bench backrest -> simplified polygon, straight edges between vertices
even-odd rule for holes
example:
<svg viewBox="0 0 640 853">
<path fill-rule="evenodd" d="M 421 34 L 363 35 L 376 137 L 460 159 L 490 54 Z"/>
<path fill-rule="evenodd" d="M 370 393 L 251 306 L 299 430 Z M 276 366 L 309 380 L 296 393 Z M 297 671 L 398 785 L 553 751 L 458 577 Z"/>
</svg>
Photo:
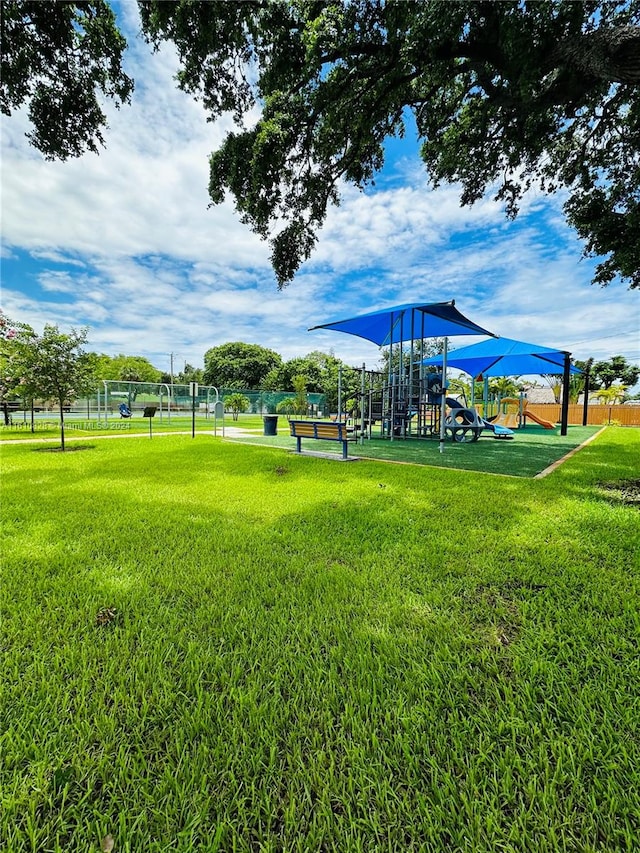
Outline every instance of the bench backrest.
<svg viewBox="0 0 640 853">
<path fill-rule="evenodd" d="M 346 424 L 337 422 L 290 420 L 290 435 L 297 437 L 308 437 L 320 439 L 337 440 L 345 440 L 347 436 Z"/>
</svg>

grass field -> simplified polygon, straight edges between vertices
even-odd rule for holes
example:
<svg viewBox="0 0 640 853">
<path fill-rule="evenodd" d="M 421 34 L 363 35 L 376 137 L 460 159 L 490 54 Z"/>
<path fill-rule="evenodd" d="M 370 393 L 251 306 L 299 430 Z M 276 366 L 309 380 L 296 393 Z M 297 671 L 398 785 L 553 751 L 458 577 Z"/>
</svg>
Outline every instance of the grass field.
<svg viewBox="0 0 640 853">
<path fill-rule="evenodd" d="M 0 846 L 7 851 L 95 851 L 111 835 L 114 853 L 176 851 L 355 851 L 636 853 L 640 848 L 640 526 L 639 522 L 640 430 L 609 428 L 544 480 L 499 478 L 479 473 L 369 461 L 345 464 L 199 436 L 72 442 L 64 455 L 45 445 L 2 445 L 2 681 Z"/>
<path fill-rule="evenodd" d="M 570 426 L 566 436 L 561 436 L 559 426 L 553 431 L 530 425 L 525 429 L 517 431 L 513 440 L 495 439 L 487 430 L 477 442 L 458 444 L 448 438 L 441 454 L 438 439 L 397 439 L 393 441 L 377 438 L 367 439 L 361 444 L 356 441 L 349 443 L 349 454 L 354 457 L 409 463 L 524 477 L 533 477 L 596 434 L 603 427 L 593 426 Z M 296 443 L 285 425 L 274 438 L 252 434 L 232 437 L 234 441 L 290 449 L 295 449 Z M 303 452 L 323 452 L 340 456 L 342 449 L 341 444 L 334 441 L 307 440 L 303 439 L 301 447 Z"/>
<path fill-rule="evenodd" d="M 486 430 L 477 443 L 457 444 L 448 439 L 445 444 L 445 452 L 440 454 L 438 440 L 399 439 L 392 441 L 374 438 L 363 443 L 350 442 L 350 456 L 501 474 L 512 476 L 533 477 L 593 436 L 602 427 L 590 426 L 570 426 L 566 436 L 561 436 L 559 427 L 552 431 L 530 424 L 525 429 L 517 431 L 513 440 L 497 440 Z M 236 422 L 230 417 L 225 418 L 224 431 L 220 420 L 215 428 L 217 437 L 224 433 L 230 440 L 291 450 L 295 448 L 295 439 L 290 437 L 287 419 L 280 416 L 277 436 L 264 436 L 262 415 L 242 415 Z M 80 438 L 86 439 L 106 435 L 150 435 L 149 422 L 139 418 L 124 420 L 112 418 L 107 428 L 93 422 L 90 429 L 77 428 L 84 423 L 72 420 L 68 423 L 66 433 L 69 440 Z M 59 438 L 59 427 L 52 424 L 33 433 L 26 429 L 8 429 L 0 432 L 0 441 L 55 440 Z M 171 419 L 154 420 L 151 430 L 152 435 L 174 432 L 192 432 L 192 422 L 190 418 L 173 415 Z M 342 446 L 334 442 L 312 440 L 303 442 L 303 450 L 340 455 Z M 214 431 L 214 419 L 196 418 L 195 432 L 208 434 Z M 236 435 L 236 430 L 229 427 L 242 429 L 243 435 Z"/>
</svg>

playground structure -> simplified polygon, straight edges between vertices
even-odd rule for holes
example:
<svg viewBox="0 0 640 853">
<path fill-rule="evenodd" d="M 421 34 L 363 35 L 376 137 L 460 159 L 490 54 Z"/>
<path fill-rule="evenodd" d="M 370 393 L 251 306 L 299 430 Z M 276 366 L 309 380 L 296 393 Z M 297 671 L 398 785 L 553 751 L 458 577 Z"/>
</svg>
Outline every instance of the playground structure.
<svg viewBox="0 0 640 853">
<path fill-rule="evenodd" d="M 555 424 L 537 415 L 528 409 L 528 402 L 525 394 L 521 394 L 518 398 L 505 397 L 499 400 L 498 407 L 498 414 L 490 420 L 493 424 L 498 425 L 512 429 L 520 429 L 525 427 L 527 419 L 531 420 L 546 429 L 551 430 L 555 429 Z"/>
<path fill-rule="evenodd" d="M 479 438 L 483 430 L 490 431 L 496 439 L 513 439 L 513 431 L 506 424 L 498 422 L 498 418 L 484 419 L 476 409 L 463 406 L 458 400 L 447 398 L 447 403 L 449 410 L 446 427 L 451 431 L 453 440 L 460 442 L 469 440 L 474 441 Z"/>
<path fill-rule="evenodd" d="M 514 376 L 537 374 L 549 374 L 562 375 L 561 435 L 567 435 L 570 375 L 582 373 L 579 369 L 571 364 L 570 353 L 566 351 L 506 338 L 496 337 L 455 351 L 449 355 L 449 365 L 464 371 L 471 377 L 472 403 L 475 381 L 484 380 L 484 415 L 486 411 L 489 377 Z M 547 429 L 555 429 L 555 424 L 539 418 L 532 412 L 525 412 L 526 406 L 522 399 L 504 398 L 504 404 L 518 404 L 517 411 L 505 409 L 493 421 L 509 428 L 520 428 L 525 425 L 527 416 Z M 446 357 L 436 356 L 425 360 L 426 364 L 436 367 L 447 364 Z M 583 424 L 587 421 L 584 415 Z"/>
<path fill-rule="evenodd" d="M 528 404 L 525 404 L 525 408 L 523 413 L 524 417 L 524 423 L 526 426 L 526 419 L 530 419 L 544 428 L 551 430 L 555 429 L 555 424 L 537 415 L 528 409 Z"/>
<path fill-rule="evenodd" d="M 478 440 L 484 431 L 490 432 L 495 438 L 513 438 L 512 430 L 493 420 L 484 418 L 476 409 L 445 395 L 442 374 L 432 372 L 413 382 L 401 381 L 401 377 L 393 374 L 390 381 L 381 373 L 368 370 L 362 365 L 362 386 L 356 410 L 335 418 L 346 421 L 351 429 L 360 439 L 377 437 L 393 440 L 414 438 L 425 439 L 440 439 L 442 432 L 449 438 L 458 443 Z M 444 424 L 441 430 L 444 402 Z"/>
<path fill-rule="evenodd" d="M 446 435 L 457 441 L 476 440 L 484 430 L 490 430 L 496 438 L 512 437 L 514 429 L 524 428 L 527 418 L 548 429 L 556 429 L 554 424 L 528 411 L 524 399 L 504 398 L 502 410 L 492 416 L 488 411 L 488 377 L 537 374 L 561 374 L 563 390 L 559 434 L 567 435 L 570 375 L 582 372 L 572 365 L 569 352 L 497 336 L 478 326 L 459 312 L 452 302 L 426 304 L 410 303 L 312 327 L 355 335 L 389 348 L 388 375 L 377 388 L 365 389 L 365 365 L 362 370 L 363 380 L 360 396 L 359 419 L 353 426 L 362 441 L 366 431 L 370 438 L 373 425 L 379 421 L 382 435 L 390 439 L 414 436 L 420 438 L 439 437 L 441 453 Z M 447 366 L 453 366 L 468 373 L 472 378 L 471 406 L 452 406 L 448 397 Z M 448 336 L 465 335 L 490 335 L 489 339 L 448 353 Z M 424 359 L 424 339 L 433 337 L 443 338 L 443 352 L 438 356 Z M 473 392 L 476 379 L 484 379 L 485 390 L 482 413 L 474 408 Z M 399 357 L 393 366 L 394 346 Z"/>
<path fill-rule="evenodd" d="M 446 436 L 446 373 L 448 336 L 493 335 L 489 331 L 474 323 L 462 314 L 452 301 L 439 303 L 410 303 L 371 312 L 355 317 L 314 326 L 311 330 L 320 329 L 343 332 L 363 338 L 382 347 L 389 346 L 388 376 L 380 389 L 370 390 L 368 397 L 364 386 L 365 366 L 362 371 L 363 381 L 360 397 L 360 441 L 364 438 L 365 422 L 368 422 L 369 436 L 374 418 L 381 421 L 383 435 L 391 439 L 413 435 L 423 438 L 438 437 L 442 453 Z M 439 386 L 429 374 L 424 367 L 424 340 L 431 338 L 443 338 L 443 361 Z M 394 368 L 394 345 L 400 358 Z"/>
</svg>

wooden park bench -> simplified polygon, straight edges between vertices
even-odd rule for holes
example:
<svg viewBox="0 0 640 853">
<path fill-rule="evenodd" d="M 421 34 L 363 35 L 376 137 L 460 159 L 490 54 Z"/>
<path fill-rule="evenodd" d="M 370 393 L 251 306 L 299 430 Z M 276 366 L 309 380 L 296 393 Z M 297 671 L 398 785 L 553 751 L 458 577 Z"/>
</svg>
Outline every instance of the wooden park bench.
<svg viewBox="0 0 640 853">
<path fill-rule="evenodd" d="M 301 454 L 301 438 L 308 438 L 322 440 L 336 441 L 342 443 L 342 458 L 347 460 L 347 450 L 348 442 L 355 440 L 352 436 L 348 434 L 346 423 L 327 421 L 295 420 L 289 420 L 291 436 L 296 437 L 297 443 L 296 452 Z"/>
</svg>

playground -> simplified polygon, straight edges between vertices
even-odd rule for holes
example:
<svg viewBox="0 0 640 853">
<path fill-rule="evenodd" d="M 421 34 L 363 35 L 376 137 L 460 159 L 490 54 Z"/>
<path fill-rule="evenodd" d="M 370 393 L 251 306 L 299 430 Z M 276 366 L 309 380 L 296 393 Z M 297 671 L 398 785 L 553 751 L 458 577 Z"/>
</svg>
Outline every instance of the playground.
<svg viewBox="0 0 640 853">
<path fill-rule="evenodd" d="M 344 333 L 366 339 L 387 350 L 387 375 L 361 367 L 361 389 L 347 411 L 343 411 L 340 377 L 338 381 L 338 412 L 323 420 L 303 421 L 290 419 L 290 437 L 295 440 L 296 453 L 302 453 L 302 440 L 319 448 L 306 453 L 324 454 L 332 442 L 340 441 L 343 461 L 349 459 L 348 446 L 350 440 L 361 457 L 438 464 L 424 439 L 438 440 L 439 459 L 451 456 L 443 465 L 517 476 L 541 476 L 596 433 L 588 424 L 588 376 L 585 380 L 582 428 L 573 426 L 569 437 L 570 376 L 582 372 L 572 364 L 569 352 L 498 336 L 470 321 L 451 301 L 443 303 L 409 303 L 323 324 L 309 329 Z M 489 378 L 542 374 L 562 374 L 562 398 L 558 430 L 554 420 L 548 420 L 531 409 L 523 392 L 516 398 L 505 396 L 489 401 Z M 517 430 L 520 446 L 519 452 L 487 451 L 486 442 L 478 452 L 445 449 L 447 445 L 480 444 L 481 436 L 490 436 L 504 445 L 515 439 Z M 471 376 L 471 399 L 449 396 L 448 363 Z M 488 335 L 487 340 L 448 353 L 448 337 Z M 425 339 L 442 336 L 442 355 L 425 357 Z M 263 435 L 273 437 L 271 445 L 289 446 L 274 426 Z M 475 402 L 474 391 L 478 380 L 484 383 L 483 401 Z M 548 433 L 547 438 L 539 436 L 538 427 Z M 394 443 L 406 446 L 396 450 Z M 416 439 L 425 445 L 417 448 Z"/>
<path fill-rule="evenodd" d="M 349 445 L 348 457 L 353 458 L 423 465 L 520 477 L 535 477 L 595 436 L 602 427 L 594 426 L 570 426 L 566 436 L 561 436 L 559 427 L 550 430 L 538 425 L 532 425 L 518 433 L 516 441 L 507 442 L 493 440 L 489 430 L 475 442 L 463 443 L 449 442 L 444 453 L 440 453 L 438 442 L 407 438 L 390 441 L 379 434 L 360 442 L 355 438 Z M 271 447 L 294 451 L 296 447 L 296 439 L 291 435 L 285 418 L 276 436 L 264 436 L 259 426 L 250 427 L 250 420 L 245 428 L 236 429 L 227 435 L 226 440 L 240 443 Z M 332 455 L 339 460 L 339 451 L 334 442 L 315 440 L 304 445 L 302 452 Z"/>
<path fill-rule="evenodd" d="M 449 440 L 444 453 L 440 453 L 437 438 L 429 441 L 410 437 L 390 439 L 383 435 L 379 427 L 372 428 L 371 437 L 360 439 L 360 433 L 350 427 L 349 457 L 489 473 L 518 477 L 535 477 L 587 441 L 602 429 L 602 424 L 588 426 L 570 425 L 566 436 L 561 436 L 559 425 L 550 430 L 529 422 L 525 428 L 516 431 L 516 439 L 508 441 L 495 440 L 490 430 L 483 431 L 477 441 L 460 443 Z M 287 451 L 296 450 L 296 438 L 291 436 L 287 417 L 278 415 L 274 434 L 267 436 L 263 415 L 241 414 L 236 421 L 229 417 L 217 423 L 200 412 L 194 423 L 186 414 L 174 414 L 160 422 L 156 414 L 151 434 L 149 420 L 143 418 L 141 412 L 134 412 L 131 418 L 112 418 L 105 423 L 74 416 L 66 421 L 67 439 L 72 444 L 84 444 L 108 437 L 132 438 L 157 440 L 162 437 L 193 435 L 198 442 L 212 438 L 229 442 L 267 447 Z M 59 443 L 59 426 L 50 416 L 42 415 L 36 419 L 33 433 L 28 422 L 20 422 L 0 433 L 0 445 L 9 442 L 29 442 L 53 447 Z M 303 452 L 324 454 L 340 459 L 340 448 L 332 441 L 313 440 L 304 443 Z"/>
<path fill-rule="evenodd" d="M 343 406 L 340 370 L 338 374 L 337 413 L 326 412 L 326 395 L 305 393 L 301 402 L 294 392 L 254 391 L 234 394 L 245 408 L 241 424 L 239 410 L 234 408 L 230 438 L 256 441 L 260 437 L 245 418 L 247 409 L 263 418 L 263 436 L 274 446 L 288 447 L 290 442 L 277 431 L 278 411 L 285 418 L 298 453 L 302 452 L 302 440 L 316 444 L 315 454 L 329 452 L 322 446 L 339 440 L 342 457 L 346 462 L 350 443 L 361 458 L 375 458 L 522 476 L 538 476 L 596 433 L 589 425 L 588 380 L 586 376 L 581 426 L 570 420 L 569 384 L 572 374 L 580 373 L 567 352 L 498 336 L 469 320 L 452 302 L 410 303 L 310 328 L 358 336 L 386 350 L 387 373 L 368 369 L 362 363 L 360 390 Z M 114 430 L 139 434 L 139 418 L 146 420 L 151 439 L 155 422 L 158 433 L 183 432 L 188 413 L 192 438 L 202 431 L 225 437 L 225 390 L 210 386 L 141 383 L 133 381 L 103 380 L 95 398 L 80 401 L 80 411 L 67 413 L 67 428 L 83 439 L 82 433 L 103 434 Z M 549 420 L 530 407 L 526 395 L 489 397 L 489 378 L 541 374 L 563 376 L 559 416 Z M 41 434 L 43 439 L 52 424 L 35 416 L 32 402 L 31 413 L 15 413 L 6 429 Z M 470 396 L 449 394 L 448 364 L 470 375 Z M 485 341 L 448 352 L 449 337 L 488 336 Z M 519 451 L 487 450 L 487 436 L 507 445 L 518 436 Z M 442 354 L 425 358 L 425 340 L 442 337 Z M 463 452 L 453 446 L 478 443 L 478 450 Z M 441 459 L 439 464 L 428 445 L 436 441 Z M 484 383 L 481 401 L 473 398 L 479 381 Z M 545 438 L 537 434 L 538 427 L 550 434 Z M 424 449 L 415 447 L 415 440 L 424 442 Z"/>
</svg>

